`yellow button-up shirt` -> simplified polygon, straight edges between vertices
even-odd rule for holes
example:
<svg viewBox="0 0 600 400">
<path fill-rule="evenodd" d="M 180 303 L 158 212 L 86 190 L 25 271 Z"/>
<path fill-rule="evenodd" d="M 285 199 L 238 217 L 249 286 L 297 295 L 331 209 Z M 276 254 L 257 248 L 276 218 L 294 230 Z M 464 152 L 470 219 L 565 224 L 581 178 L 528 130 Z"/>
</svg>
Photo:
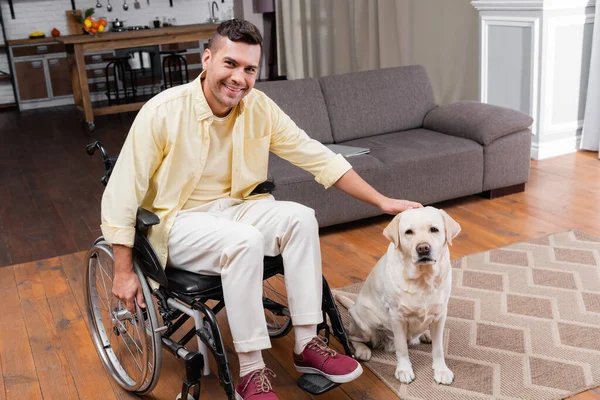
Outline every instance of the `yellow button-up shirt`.
<svg viewBox="0 0 600 400">
<path fill-rule="evenodd" d="M 201 84 L 204 73 L 192 82 L 161 93 L 147 102 L 138 113 L 126 139 L 102 199 L 102 232 L 108 243 L 133 247 L 137 209 L 141 206 L 156 214 L 162 221 L 149 229 L 148 238 L 164 268 L 168 257 L 168 236 L 177 214 L 189 198 L 203 173 L 210 143 L 209 128 L 215 118 L 205 98 Z M 231 198 L 254 199 L 271 196 L 267 194 L 249 196 L 256 186 L 267 179 L 269 151 L 314 175 L 317 182 L 328 188 L 352 167 L 346 159 L 335 154 L 318 141 L 312 139 L 302 130 L 269 98 L 259 90 L 254 89 L 240 102 L 232 132 L 233 149 L 232 156 Z"/>
</svg>

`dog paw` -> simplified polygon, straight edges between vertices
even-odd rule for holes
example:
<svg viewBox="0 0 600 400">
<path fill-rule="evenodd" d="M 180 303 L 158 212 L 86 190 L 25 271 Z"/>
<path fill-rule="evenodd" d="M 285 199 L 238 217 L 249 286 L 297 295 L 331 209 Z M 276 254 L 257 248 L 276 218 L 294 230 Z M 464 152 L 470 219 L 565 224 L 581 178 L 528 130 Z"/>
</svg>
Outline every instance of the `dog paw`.
<svg viewBox="0 0 600 400">
<path fill-rule="evenodd" d="M 370 348 L 364 345 L 360 346 L 356 346 L 355 351 L 355 357 L 360 360 L 364 361 L 368 361 L 371 359 L 372 353 Z"/>
<path fill-rule="evenodd" d="M 453 373 L 450 369 L 446 367 L 447 368 L 434 369 L 434 379 L 436 383 L 441 384 L 448 385 L 452 383 L 454 378 L 454 374 Z"/>
<path fill-rule="evenodd" d="M 422 334 L 420 336 L 420 341 L 423 343 L 430 343 L 432 342 L 431 335 L 429 330 L 427 330 Z"/>
<path fill-rule="evenodd" d="M 421 343 L 420 336 L 417 336 L 415 337 L 409 341 L 409 345 L 414 346 L 416 346 L 420 344 Z"/>
<path fill-rule="evenodd" d="M 401 382 L 407 384 L 411 383 L 415 378 L 415 375 L 411 366 L 407 367 L 409 368 L 396 368 L 395 373 L 395 377 Z"/>
</svg>

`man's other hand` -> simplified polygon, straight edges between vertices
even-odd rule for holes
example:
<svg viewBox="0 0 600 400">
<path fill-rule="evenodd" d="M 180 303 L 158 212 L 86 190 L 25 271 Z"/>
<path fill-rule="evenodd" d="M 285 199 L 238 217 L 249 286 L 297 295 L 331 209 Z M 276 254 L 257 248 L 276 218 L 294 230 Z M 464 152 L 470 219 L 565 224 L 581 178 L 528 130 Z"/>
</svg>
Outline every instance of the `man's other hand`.
<svg viewBox="0 0 600 400">
<path fill-rule="evenodd" d="M 384 213 L 394 215 L 398 214 L 406 210 L 416 208 L 422 208 L 423 206 L 419 203 L 411 201 L 398 199 L 394 199 L 385 197 L 379 204 L 380 210 Z"/>
</svg>

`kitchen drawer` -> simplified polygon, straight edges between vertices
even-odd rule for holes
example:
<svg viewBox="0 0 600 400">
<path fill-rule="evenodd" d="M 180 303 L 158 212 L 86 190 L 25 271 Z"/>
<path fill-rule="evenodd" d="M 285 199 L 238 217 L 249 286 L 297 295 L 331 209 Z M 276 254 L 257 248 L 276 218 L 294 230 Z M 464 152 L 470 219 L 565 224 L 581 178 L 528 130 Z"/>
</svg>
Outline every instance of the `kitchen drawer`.
<svg viewBox="0 0 600 400">
<path fill-rule="evenodd" d="M 154 81 L 152 77 L 139 77 L 137 78 L 136 79 L 136 84 L 138 87 L 152 85 L 157 85 L 161 82 L 160 78 L 155 78 Z"/>
<path fill-rule="evenodd" d="M 102 68 L 98 68 L 90 69 L 87 70 L 87 75 L 88 79 L 99 78 L 104 78 L 105 76 L 105 69 L 103 66 Z"/>
<path fill-rule="evenodd" d="M 89 87 L 90 93 L 105 92 L 107 91 L 107 86 L 105 82 L 97 82 L 93 83 L 89 83 Z"/>
<path fill-rule="evenodd" d="M 20 57 L 40 55 L 56 53 L 61 53 L 65 52 L 65 45 L 58 43 L 49 43 L 45 44 L 40 44 L 28 46 L 16 47 L 12 47 L 12 51 L 13 57 Z"/>
<path fill-rule="evenodd" d="M 38 59 L 40 60 L 24 61 L 16 61 L 14 65 L 20 101 L 44 99 L 49 97 L 47 88 L 44 64 L 45 59 Z"/>
<path fill-rule="evenodd" d="M 201 54 L 199 53 L 192 53 L 188 54 L 181 54 L 186 58 L 188 65 L 197 64 L 201 64 Z"/>
<path fill-rule="evenodd" d="M 200 48 L 200 45 L 198 41 L 191 41 L 193 42 L 189 42 L 170 44 L 164 44 L 160 46 L 161 51 L 172 51 L 176 50 L 193 49 Z"/>
<path fill-rule="evenodd" d="M 90 54 L 84 54 L 85 65 L 86 64 L 92 64 L 105 63 L 108 61 L 103 60 L 103 57 L 108 56 L 112 56 L 114 52 L 104 52 L 106 53 Z"/>
<path fill-rule="evenodd" d="M 190 69 L 189 67 L 188 72 L 190 82 L 198 77 L 203 70 L 201 69 L 203 68 L 196 68 Z"/>
<path fill-rule="evenodd" d="M 201 54 L 199 53 L 181 53 L 178 55 L 180 55 L 185 58 L 188 65 L 189 66 L 190 65 L 197 64 L 201 64 Z M 163 64 L 163 68 L 165 65 L 165 58 L 169 56 L 170 55 L 164 54 L 163 53 L 161 61 Z"/>
</svg>

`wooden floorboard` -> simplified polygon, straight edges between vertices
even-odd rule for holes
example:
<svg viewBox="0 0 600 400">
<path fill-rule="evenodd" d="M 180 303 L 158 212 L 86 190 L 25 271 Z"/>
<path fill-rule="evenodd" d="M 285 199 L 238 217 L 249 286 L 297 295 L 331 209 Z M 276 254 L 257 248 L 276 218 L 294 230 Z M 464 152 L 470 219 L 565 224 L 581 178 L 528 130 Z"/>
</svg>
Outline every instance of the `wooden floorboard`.
<svg viewBox="0 0 600 400">
<path fill-rule="evenodd" d="M 117 386 L 103 369 L 93 347 L 85 314 L 83 252 L 99 233 L 99 202 L 103 188 L 99 181 L 103 171 L 99 156 L 91 158 L 84 153 L 84 145 L 96 139 L 102 139 L 113 151 L 120 149 L 133 115 L 100 117 L 97 122 L 98 129 L 90 135 L 80 124 L 78 114 L 69 108 L 58 108 L 52 112 L 42 111 L 28 113 L 0 112 L 0 218 L 0 267 L 0 302 L 3 308 L 0 321 L 0 399 L 137 399 Z M 532 163 L 530 180 L 524 192 L 491 200 L 473 196 L 437 204 L 457 220 L 463 228 L 450 250 L 454 258 L 570 229 L 580 229 L 600 237 L 600 163 L 595 152 L 581 152 Z M 363 280 L 387 247 L 387 242 L 381 233 L 392 217 L 383 216 L 321 230 L 323 270 L 331 287 L 341 287 Z M 273 341 L 273 346 L 265 355 L 266 362 L 277 374 L 274 385 L 281 399 L 312 399 L 294 384 L 298 374 L 292 366 L 293 332 L 285 338 Z M 366 368 L 364 374 L 357 380 L 316 399 L 390 399 L 396 396 Z M 144 399 L 175 399 L 185 374 L 180 360 L 165 352 L 161 380 L 155 391 Z M 216 378 L 212 375 L 203 380 L 202 400 L 225 398 Z M 237 375 L 238 369 L 225 313 L 218 315 L 223 330 L 233 372 Z M 600 389 L 593 389 L 572 397 L 579 400 L 600 400 Z"/>
</svg>

